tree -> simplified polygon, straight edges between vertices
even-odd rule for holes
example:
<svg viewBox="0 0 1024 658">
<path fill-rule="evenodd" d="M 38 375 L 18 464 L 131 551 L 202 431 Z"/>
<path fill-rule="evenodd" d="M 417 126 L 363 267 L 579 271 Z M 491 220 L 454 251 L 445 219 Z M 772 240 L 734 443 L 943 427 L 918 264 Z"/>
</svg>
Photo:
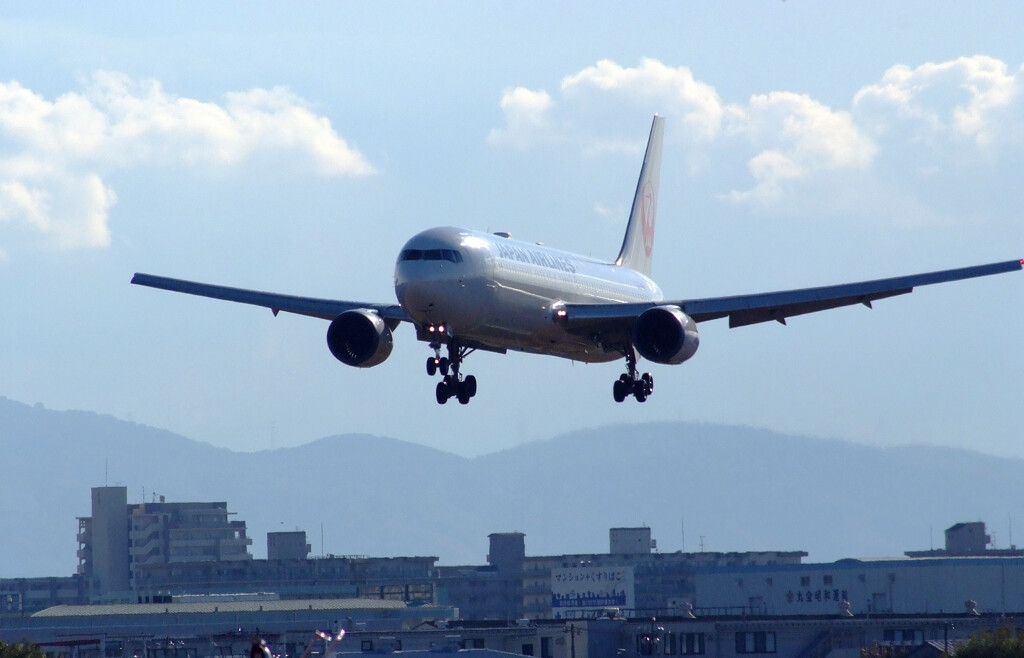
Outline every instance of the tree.
<svg viewBox="0 0 1024 658">
<path fill-rule="evenodd" d="M 1004 626 L 992 631 L 983 631 L 973 636 L 957 650 L 952 654 L 957 658 L 1024 658 L 1024 629 L 1016 629 Z"/>
<path fill-rule="evenodd" d="M 44 652 L 38 647 L 29 643 L 17 643 L 11 644 L 0 641 L 0 658 L 45 658 Z"/>
</svg>

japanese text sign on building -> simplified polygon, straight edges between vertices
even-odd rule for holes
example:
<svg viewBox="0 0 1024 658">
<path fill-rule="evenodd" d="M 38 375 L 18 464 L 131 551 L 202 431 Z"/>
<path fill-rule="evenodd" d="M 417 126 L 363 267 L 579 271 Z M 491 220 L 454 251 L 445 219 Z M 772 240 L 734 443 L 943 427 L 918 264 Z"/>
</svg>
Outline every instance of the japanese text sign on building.
<svg viewBox="0 0 1024 658">
<path fill-rule="evenodd" d="M 634 608 L 634 575 L 632 567 L 624 566 L 612 567 L 586 567 L 553 569 L 551 577 L 552 589 L 552 609 L 598 610 L 608 607 Z"/>
</svg>

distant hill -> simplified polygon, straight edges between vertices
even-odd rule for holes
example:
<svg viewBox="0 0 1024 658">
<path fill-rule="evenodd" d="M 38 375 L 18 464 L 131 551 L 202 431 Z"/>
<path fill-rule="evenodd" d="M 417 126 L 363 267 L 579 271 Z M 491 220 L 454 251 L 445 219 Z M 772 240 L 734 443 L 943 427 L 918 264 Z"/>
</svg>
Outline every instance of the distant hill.
<svg viewBox="0 0 1024 658">
<path fill-rule="evenodd" d="M 127 485 L 131 503 L 162 494 L 169 501 L 223 500 L 248 526 L 255 556 L 264 557 L 266 531 L 305 529 L 315 552 L 338 554 L 438 556 L 441 564 L 483 564 L 489 532 L 524 531 L 529 555 L 607 552 L 609 527 L 649 525 L 661 551 L 690 550 L 731 551 L 758 550 L 807 550 L 811 561 L 829 561 L 843 557 L 900 555 L 905 550 L 942 547 L 944 529 L 958 521 L 986 520 L 1006 546 L 1004 527 L 1024 502 L 1024 461 L 991 457 L 964 450 L 925 447 L 877 448 L 830 440 L 784 435 L 752 428 L 682 423 L 655 423 L 580 431 L 472 459 L 389 438 L 360 435 L 331 436 L 300 447 L 250 453 L 231 452 L 160 430 L 88 412 L 57 412 L 0 398 L 0 456 L 4 481 L 0 491 L 0 577 L 73 574 L 77 564 L 76 517 L 90 515 L 90 488 L 106 483 Z"/>
</svg>

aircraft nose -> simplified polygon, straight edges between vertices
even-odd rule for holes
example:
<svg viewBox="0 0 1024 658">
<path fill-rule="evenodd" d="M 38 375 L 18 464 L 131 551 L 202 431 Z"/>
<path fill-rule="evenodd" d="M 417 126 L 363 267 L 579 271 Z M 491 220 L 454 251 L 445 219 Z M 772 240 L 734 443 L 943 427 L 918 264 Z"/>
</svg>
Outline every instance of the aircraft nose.
<svg viewBox="0 0 1024 658">
<path fill-rule="evenodd" d="M 412 313 L 429 311 L 433 306 L 434 302 L 430 287 L 425 285 L 423 281 L 414 278 L 405 280 L 396 285 L 396 296 L 401 306 L 408 312 Z"/>
</svg>

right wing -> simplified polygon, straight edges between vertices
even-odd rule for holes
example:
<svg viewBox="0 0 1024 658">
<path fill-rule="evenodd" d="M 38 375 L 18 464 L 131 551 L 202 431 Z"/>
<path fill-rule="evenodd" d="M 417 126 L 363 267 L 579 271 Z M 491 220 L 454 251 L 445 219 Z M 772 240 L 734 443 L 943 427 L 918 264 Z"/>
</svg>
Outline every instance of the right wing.
<svg viewBox="0 0 1024 658">
<path fill-rule="evenodd" d="M 785 318 L 849 305 L 862 304 L 870 308 L 872 301 L 912 292 L 915 287 L 979 277 L 1020 270 L 1024 261 L 1015 260 L 997 263 L 869 281 L 795 290 L 684 301 L 680 303 L 681 308 L 697 322 L 725 317 L 729 317 L 729 326 L 733 328 L 772 320 L 785 324 Z"/>
<path fill-rule="evenodd" d="M 915 287 L 991 275 L 1019 270 L 1024 266 L 1024 260 L 1013 260 L 1004 262 L 869 281 L 792 290 L 723 297 L 636 303 L 564 304 L 566 328 L 572 332 L 600 337 L 604 343 L 615 344 L 628 340 L 635 319 L 645 311 L 658 306 L 676 306 L 697 322 L 729 317 L 729 327 L 738 327 L 773 320 L 784 324 L 787 317 L 851 305 L 861 304 L 870 307 L 872 301 L 912 292 Z"/>
<path fill-rule="evenodd" d="M 130 283 L 160 289 L 269 308 L 276 315 L 281 311 L 325 319 L 332 320 L 345 311 L 360 309 L 370 309 L 375 311 L 388 322 L 393 323 L 411 320 L 398 304 L 364 303 L 352 301 L 323 299 L 294 296 L 201 283 L 140 273 L 136 273 Z"/>
</svg>

